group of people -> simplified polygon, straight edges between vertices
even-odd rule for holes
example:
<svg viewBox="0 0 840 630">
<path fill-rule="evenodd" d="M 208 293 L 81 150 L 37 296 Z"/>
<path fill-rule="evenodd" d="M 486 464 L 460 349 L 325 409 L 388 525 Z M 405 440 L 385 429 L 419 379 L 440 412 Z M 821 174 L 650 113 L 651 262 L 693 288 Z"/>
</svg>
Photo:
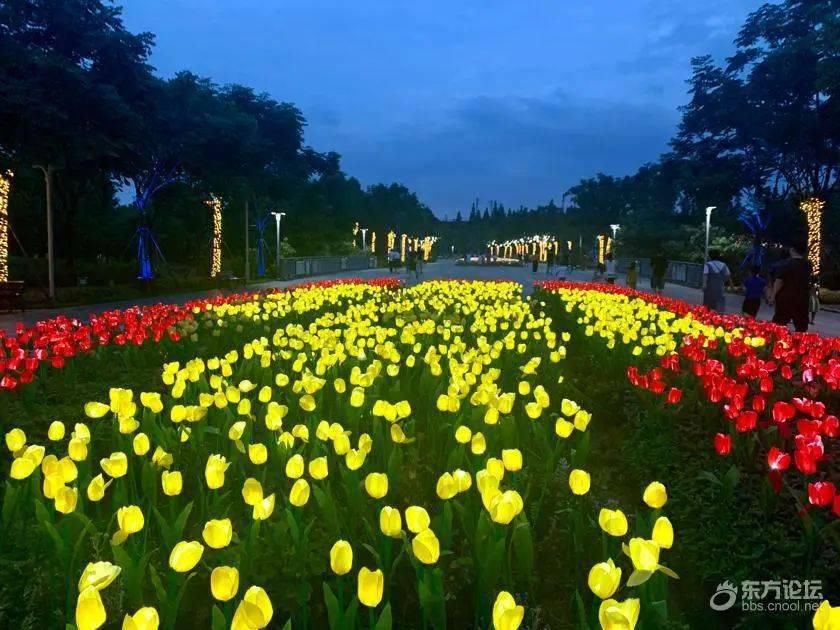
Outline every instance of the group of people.
<svg viewBox="0 0 840 630">
<path fill-rule="evenodd" d="M 813 324 L 819 305 L 818 287 L 812 276 L 811 265 L 805 257 L 805 246 L 797 243 L 789 247 L 787 256 L 769 269 L 769 280 L 764 278 L 760 267 L 754 265 L 743 283 L 745 292 L 742 308 L 743 313 L 753 318 L 757 317 L 763 301 L 774 308 L 773 322 L 785 326 L 792 322 L 796 332 L 806 332 L 809 324 Z M 725 288 L 732 283 L 732 275 L 726 263 L 722 261 L 720 252 L 711 250 L 703 272 L 703 305 L 713 310 L 725 312 Z"/>
<path fill-rule="evenodd" d="M 404 264 L 408 277 L 413 273 L 417 280 L 423 272 L 423 255 L 417 250 L 411 249 L 406 251 Z M 388 253 L 388 262 L 389 272 L 392 273 L 402 266 L 401 255 L 399 251 L 395 249 L 391 249 Z"/>
</svg>

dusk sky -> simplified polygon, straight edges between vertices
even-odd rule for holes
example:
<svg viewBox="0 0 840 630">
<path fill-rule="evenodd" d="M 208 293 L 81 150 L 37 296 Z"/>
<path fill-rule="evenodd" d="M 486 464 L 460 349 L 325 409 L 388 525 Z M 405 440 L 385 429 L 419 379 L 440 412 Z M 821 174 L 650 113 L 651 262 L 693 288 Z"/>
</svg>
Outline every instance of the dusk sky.
<svg viewBox="0 0 840 630">
<path fill-rule="evenodd" d="M 710 53 L 721 60 L 732 52 L 732 41 L 748 13 L 763 4 L 760 0 L 570 0 L 503 2 L 496 0 L 356 1 L 297 0 L 123 0 L 125 21 L 131 31 L 151 30 L 158 38 L 152 61 L 164 77 L 184 68 L 222 83 L 239 82 L 300 107 L 308 121 L 305 141 L 316 149 L 341 153 L 343 170 L 365 184 L 401 182 L 416 192 L 441 218 L 466 209 L 474 198 L 498 200 L 508 206 L 537 205 L 553 198 L 559 205 L 563 192 L 580 179 L 600 172 L 625 175 L 663 153 L 678 121 L 677 107 L 686 101 L 686 85 L 692 56 Z"/>
</svg>

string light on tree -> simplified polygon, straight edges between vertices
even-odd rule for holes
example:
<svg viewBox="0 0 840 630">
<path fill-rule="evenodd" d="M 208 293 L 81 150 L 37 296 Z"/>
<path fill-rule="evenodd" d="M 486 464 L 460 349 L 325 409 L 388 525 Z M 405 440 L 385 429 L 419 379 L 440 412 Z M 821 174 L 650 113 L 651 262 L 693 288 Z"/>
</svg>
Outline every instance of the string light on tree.
<svg viewBox="0 0 840 630">
<path fill-rule="evenodd" d="M 7 282 L 9 279 L 9 270 L 8 266 L 9 258 L 9 227 L 8 202 L 13 174 L 10 170 L 4 173 L 0 171 L 0 282 Z"/>
<path fill-rule="evenodd" d="M 210 199 L 206 200 L 205 202 L 212 212 L 212 228 L 210 278 L 216 278 L 221 271 L 222 261 L 222 200 L 215 195 L 211 194 Z"/>
<path fill-rule="evenodd" d="M 402 262 L 405 262 L 406 258 L 406 246 L 407 240 L 408 238 L 406 234 L 402 234 L 401 237 L 401 258 Z"/>
<path fill-rule="evenodd" d="M 807 257 L 811 264 L 813 274 L 819 276 L 821 268 L 821 255 L 822 251 L 821 230 L 822 218 L 825 202 L 816 198 L 810 198 L 800 202 L 800 208 L 805 214 L 807 225 Z"/>
<path fill-rule="evenodd" d="M 372 232 L 371 239 L 371 253 L 375 254 L 376 252 L 376 232 Z"/>
<path fill-rule="evenodd" d="M 388 232 L 387 237 L 387 243 L 388 251 L 390 251 L 394 249 L 396 239 L 396 235 L 392 230 Z"/>
<path fill-rule="evenodd" d="M 605 236 L 600 234 L 597 236 L 598 250 L 598 263 L 603 265 L 605 257 Z"/>
</svg>

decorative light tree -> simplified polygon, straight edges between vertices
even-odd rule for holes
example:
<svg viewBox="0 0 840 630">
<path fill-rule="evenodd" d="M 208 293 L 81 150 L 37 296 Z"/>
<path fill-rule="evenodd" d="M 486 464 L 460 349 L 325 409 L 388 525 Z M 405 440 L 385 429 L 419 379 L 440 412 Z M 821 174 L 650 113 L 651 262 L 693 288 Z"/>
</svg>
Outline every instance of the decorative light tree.
<svg viewBox="0 0 840 630">
<path fill-rule="evenodd" d="M 805 214 L 807 225 L 807 255 L 812 267 L 812 273 L 818 278 L 821 270 L 821 261 L 822 249 L 821 232 L 822 218 L 825 202 L 817 198 L 804 199 L 800 204 L 800 208 Z"/>
<path fill-rule="evenodd" d="M 205 201 L 206 205 L 211 209 L 212 215 L 212 228 L 210 277 L 215 279 L 221 271 L 222 263 L 222 207 L 223 203 L 221 199 L 215 195 L 211 194 L 210 199 Z"/>
<path fill-rule="evenodd" d="M 371 252 L 374 256 L 376 253 L 376 233 L 375 231 L 371 233 Z"/>
<path fill-rule="evenodd" d="M 10 170 L 5 172 L 0 172 L 0 282 L 8 282 L 9 278 L 9 227 L 8 202 L 13 174 Z"/>
</svg>

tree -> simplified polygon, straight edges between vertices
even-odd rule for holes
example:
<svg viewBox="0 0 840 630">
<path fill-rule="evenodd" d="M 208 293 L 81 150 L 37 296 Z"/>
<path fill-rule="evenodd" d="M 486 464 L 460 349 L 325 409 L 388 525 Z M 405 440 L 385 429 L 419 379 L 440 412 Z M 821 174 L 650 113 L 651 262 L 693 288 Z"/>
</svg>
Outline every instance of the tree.
<svg viewBox="0 0 840 630">
<path fill-rule="evenodd" d="M 31 168 L 34 163 L 50 164 L 58 168 L 56 183 L 60 211 L 57 216 L 62 237 L 59 242 L 72 263 L 78 241 L 75 231 L 80 204 L 85 195 L 98 194 L 122 168 L 133 134 L 140 121 L 133 103 L 150 73 L 147 60 L 153 41 L 151 33 L 131 34 L 123 27 L 120 7 L 97 0 L 8 0 L 0 4 L 0 81 L 4 87 L 0 96 L 0 155 L 19 169 Z"/>
</svg>

